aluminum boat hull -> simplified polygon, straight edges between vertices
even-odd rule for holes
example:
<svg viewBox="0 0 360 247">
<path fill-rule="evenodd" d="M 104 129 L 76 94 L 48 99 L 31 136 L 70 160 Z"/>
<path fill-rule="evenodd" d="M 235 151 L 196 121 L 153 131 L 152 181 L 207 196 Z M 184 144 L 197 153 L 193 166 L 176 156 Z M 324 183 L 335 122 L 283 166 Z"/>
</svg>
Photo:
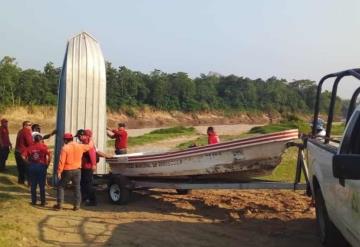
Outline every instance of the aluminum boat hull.
<svg viewBox="0 0 360 247">
<path fill-rule="evenodd" d="M 203 179 L 240 180 L 246 180 L 258 176 L 266 175 L 271 173 L 281 161 L 281 156 L 286 148 L 286 144 L 290 141 L 298 138 L 298 130 L 289 130 L 280 132 L 253 137 L 201 147 L 190 148 L 185 150 L 180 151 L 149 155 L 120 155 L 107 159 L 110 169 L 113 174 L 120 174 L 124 176 L 138 178 L 162 178 L 167 179 L 171 178 L 184 179 L 190 178 Z"/>
</svg>

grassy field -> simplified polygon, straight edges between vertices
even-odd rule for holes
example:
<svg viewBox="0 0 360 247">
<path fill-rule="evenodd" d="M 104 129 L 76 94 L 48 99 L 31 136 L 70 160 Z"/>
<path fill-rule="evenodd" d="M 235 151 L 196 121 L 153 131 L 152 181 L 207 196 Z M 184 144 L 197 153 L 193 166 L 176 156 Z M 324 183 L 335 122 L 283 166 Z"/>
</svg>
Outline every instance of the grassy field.
<svg viewBox="0 0 360 247">
<path fill-rule="evenodd" d="M 16 241 L 21 241 L 26 236 L 26 225 L 22 225 L 20 221 L 11 220 L 19 211 L 31 213 L 33 211 L 29 205 L 29 196 L 24 197 L 24 193 L 28 193 L 28 189 L 24 186 L 17 185 L 16 172 L 16 168 L 13 161 L 10 161 L 11 165 L 8 168 L 8 173 L 4 174 L 0 172 L 0 246 L 19 246 Z"/>
</svg>

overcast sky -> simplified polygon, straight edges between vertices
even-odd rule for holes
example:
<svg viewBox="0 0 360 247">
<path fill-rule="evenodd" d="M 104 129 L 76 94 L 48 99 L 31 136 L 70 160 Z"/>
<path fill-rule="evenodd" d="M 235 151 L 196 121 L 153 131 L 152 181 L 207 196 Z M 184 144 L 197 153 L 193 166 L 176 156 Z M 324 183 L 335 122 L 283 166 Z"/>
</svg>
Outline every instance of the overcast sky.
<svg viewBox="0 0 360 247">
<path fill-rule="evenodd" d="M 160 0 L 134 0 L 122 1 L 64 0 L 60 1 L 42 0 L 5 1 L 0 0 L 0 58 L 6 55 L 15 57 L 22 68 L 42 69 L 46 62 L 51 61 L 57 66 L 61 66 L 65 50 L 66 42 L 70 37 L 82 31 L 86 31 L 93 35 L 100 43 L 106 60 L 112 62 L 114 66 L 124 66 L 147 73 L 156 68 L 169 73 L 181 71 L 186 72 L 192 77 L 211 71 L 225 75 L 232 74 L 249 77 L 253 79 L 260 78 L 266 79 L 272 76 L 289 80 L 298 79 L 309 79 L 317 81 L 325 74 L 359 66 L 360 56 L 360 17 L 358 13 L 360 1 L 356 0 L 287 0 Z M 342 97 L 350 97 L 352 88 L 360 85 L 356 80 L 349 80 L 341 84 L 339 91 Z"/>
</svg>

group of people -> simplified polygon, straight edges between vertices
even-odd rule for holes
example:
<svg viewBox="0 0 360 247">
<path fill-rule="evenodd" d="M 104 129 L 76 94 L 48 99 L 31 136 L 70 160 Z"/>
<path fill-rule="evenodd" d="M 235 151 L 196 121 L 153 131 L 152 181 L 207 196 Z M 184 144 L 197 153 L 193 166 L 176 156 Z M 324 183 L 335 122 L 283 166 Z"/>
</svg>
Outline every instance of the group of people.
<svg viewBox="0 0 360 247">
<path fill-rule="evenodd" d="M 45 189 L 47 168 L 51 159 L 51 155 L 49 150 L 43 140 L 49 138 L 56 133 L 54 131 L 42 137 L 40 126 L 39 124 L 33 124 L 29 121 L 24 121 L 17 135 L 15 147 L 15 156 L 18 173 L 18 184 L 24 184 L 26 180 L 31 188 L 31 200 L 34 205 L 36 202 L 36 188 L 39 184 L 40 190 L 41 205 L 45 205 Z M 12 144 L 9 137 L 8 120 L 3 118 L 0 122 L 0 171 L 6 171 L 6 161 L 8 158 L 9 153 L 12 148 Z"/>
<path fill-rule="evenodd" d="M 89 129 L 79 129 L 75 136 L 70 133 L 65 133 L 63 137 L 64 141 L 64 145 L 61 150 L 58 164 L 57 175 L 58 179 L 57 188 L 57 203 L 53 208 L 61 210 L 64 199 L 64 187 L 71 181 L 75 191 L 74 210 L 79 209 L 82 201 L 89 206 L 95 206 L 97 203 L 94 189 L 93 188 L 93 172 L 96 171 L 96 167 L 99 157 L 112 157 L 98 150 L 97 150 L 92 139 L 92 131 Z M 33 124 L 29 121 L 24 121 L 21 128 L 17 133 L 15 149 L 14 151 L 18 175 L 18 183 L 23 185 L 27 181 L 28 186 L 30 186 L 31 196 L 31 204 L 35 205 L 38 199 L 36 191 L 38 186 L 40 191 L 40 197 L 41 207 L 46 205 L 45 189 L 47 169 L 51 161 L 51 153 L 44 140 L 56 134 L 56 130 L 46 135 L 41 135 L 41 126 L 38 124 Z M 8 121 L 3 118 L 0 122 L 0 172 L 6 171 L 6 161 L 12 148 L 12 144 L 9 137 Z M 127 153 L 127 133 L 124 123 L 119 123 L 118 128 L 114 129 L 107 128 L 107 135 L 111 138 L 115 139 L 115 154 L 123 154 Z M 74 137 L 78 138 L 78 142 L 74 141 Z"/>
<path fill-rule="evenodd" d="M 73 210 L 79 210 L 82 199 L 87 206 L 96 206 L 96 201 L 95 192 L 92 185 L 93 177 L 93 173 L 96 169 L 97 157 L 107 157 L 107 155 L 101 151 L 97 150 L 92 139 L 92 131 L 89 129 L 79 129 L 75 136 L 78 138 L 79 142 L 74 141 L 74 137 L 71 133 L 65 133 L 63 137 L 64 141 L 64 145 L 61 150 L 59 160 L 57 171 L 57 176 L 58 180 L 57 187 L 57 203 L 54 207 L 54 209 L 58 210 L 62 209 L 64 198 L 64 190 L 66 185 L 71 181 L 74 188 L 74 205 Z"/>
<path fill-rule="evenodd" d="M 81 129 L 77 131 L 76 136 L 80 142 L 75 142 L 72 133 L 65 133 L 63 137 L 64 141 L 64 145 L 61 150 L 59 160 L 57 171 L 58 182 L 57 187 L 57 203 L 53 208 L 57 210 L 61 210 L 64 202 L 64 190 L 66 185 L 71 181 L 74 188 L 74 203 L 73 210 L 79 210 L 82 200 L 88 206 L 96 206 L 97 204 L 96 195 L 93 186 L 93 175 L 100 157 L 104 157 L 107 158 L 112 156 L 96 149 L 95 145 L 92 139 L 92 131 L 89 129 Z M 117 129 L 113 129 L 107 128 L 107 135 L 111 138 L 115 139 L 115 154 L 127 154 L 127 142 L 128 138 L 124 123 L 119 123 Z"/>
<path fill-rule="evenodd" d="M 88 206 L 93 206 L 97 205 L 96 195 L 93 186 L 93 175 L 100 157 L 113 157 L 97 149 L 92 138 L 93 132 L 89 129 L 79 129 L 74 137 L 70 132 L 63 135 L 64 144 L 61 149 L 57 169 L 57 202 L 53 209 L 61 210 L 64 202 L 64 190 L 67 184 L 71 181 L 74 188 L 74 197 L 73 210 L 79 210 L 82 201 Z M 40 191 L 40 205 L 45 207 L 46 203 L 45 189 L 47 169 L 51 161 L 52 155 L 44 141 L 45 140 L 56 134 L 56 130 L 46 135 L 41 135 L 41 128 L 39 124 L 33 124 L 29 121 L 24 121 L 17 135 L 15 149 L 15 156 L 18 173 L 18 184 L 24 184 L 26 180 L 31 188 L 31 204 L 35 205 L 37 202 L 37 195 L 36 191 L 38 186 Z M 6 170 L 6 162 L 9 153 L 12 148 L 12 144 L 9 137 L 8 121 L 3 118 L 0 122 L 0 171 Z M 115 140 L 115 155 L 127 154 L 128 136 L 124 123 L 119 123 L 118 128 L 114 129 L 107 128 L 107 136 Z M 213 127 L 208 127 L 207 131 L 208 139 L 208 144 L 218 144 L 220 140 Z M 75 137 L 79 141 L 74 141 Z"/>
<path fill-rule="evenodd" d="M 58 183 L 57 186 L 57 203 L 53 208 L 57 210 L 61 210 L 64 202 L 64 190 L 66 185 L 71 181 L 74 188 L 74 201 L 73 210 L 79 210 L 82 200 L 86 206 L 96 206 L 97 204 L 96 196 L 93 184 L 93 176 L 97 166 L 100 157 L 104 157 L 107 158 L 112 156 L 96 149 L 95 145 L 92 139 L 92 131 L 89 129 L 79 129 L 74 137 L 78 138 L 79 142 L 75 142 L 72 133 L 65 133 L 63 137 L 64 141 L 64 145 L 61 150 L 57 170 Z M 119 123 L 118 128 L 114 129 L 107 128 L 107 135 L 111 138 L 115 139 L 115 154 L 127 154 L 127 148 L 128 137 L 124 123 Z"/>
</svg>

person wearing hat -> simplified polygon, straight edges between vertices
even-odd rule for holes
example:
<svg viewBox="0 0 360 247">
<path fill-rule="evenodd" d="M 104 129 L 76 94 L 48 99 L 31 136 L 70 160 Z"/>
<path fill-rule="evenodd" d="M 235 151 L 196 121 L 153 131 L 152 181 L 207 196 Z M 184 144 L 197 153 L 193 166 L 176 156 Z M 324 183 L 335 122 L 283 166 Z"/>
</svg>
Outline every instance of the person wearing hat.
<svg viewBox="0 0 360 247">
<path fill-rule="evenodd" d="M 93 174 L 96 170 L 96 166 L 98 161 L 96 157 L 109 157 L 109 155 L 97 150 L 93 141 L 92 140 L 92 131 L 89 129 L 81 129 L 77 131 L 76 137 L 80 140 L 81 143 L 90 145 L 91 149 L 83 154 L 81 164 L 81 183 L 80 181 L 81 189 L 81 193 L 82 201 L 84 201 L 86 206 L 96 206 L 97 202 L 95 193 L 95 189 L 93 187 Z"/>
<path fill-rule="evenodd" d="M 1 120 L 0 131 L 0 172 L 2 172 L 6 170 L 6 161 L 8 158 L 9 153 L 12 148 L 12 145 L 10 141 L 9 134 L 8 125 L 8 121 L 7 119 L 3 119 Z"/>
<path fill-rule="evenodd" d="M 41 135 L 34 135 L 34 144 L 25 149 L 22 155 L 23 159 L 29 163 L 29 176 L 31 187 L 31 204 L 36 205 L 37 200 L 36 189 L 39 184 L 41 206 L 46 206 L 45 193 L 46 175 L 49 164 L 51 159 L 51 155 L 46 144 L 43 143 L 43 139 Z"/>
<path fill-rule="evenodd" d="M 18 183 L 20 184 L 24 184 L 26 179 L 28 179 L 28 175 L 26 162 L 23 159 L 21 155 L 25 150 L 27 148 L 33 144 L 32 133 L 31 127 L 32 125 L 30 121 L 25 121 L 24 120 L 22 129 L 20 129 L 17 135 L 16 142 L 15 151 L 15 155 L 16 163 L 18 171 Z M 28 182 L 29 184 L 29 179 Z"/>
<path fill-rule="evenodd" d="M 118 125 L 118 129 L 113 129 L 107 128 L 107 134 L 109 138 L 115 139 L 115 154 L 119 155 L 121 154 L 125 154 L 127 153 L 128 139 L 128 134 L 126 130 L 125 129 L 125 123 L 119 123 Z"/>
<path fill-rule="evenodd" d="M 57 187 L 57 204 L 53 206 L 55 210 L 61 210 L 64 199 L 64 189 L 70 180 L 74 188 L 74 204 L 73 211 L 80 209 L 81 199 L 80 183 L 81 175 L 81 162 L 83 154 L 91 149 L 91 146 L 87 144 L 81 144 L 73 141 L 73 135 L 70 133 L 65 133 L 63 137 L 64 141 L 64 145 L 61 150 L 60 155 L 57 172 L 57 174 L 59 181 Z"/>
</svg>

